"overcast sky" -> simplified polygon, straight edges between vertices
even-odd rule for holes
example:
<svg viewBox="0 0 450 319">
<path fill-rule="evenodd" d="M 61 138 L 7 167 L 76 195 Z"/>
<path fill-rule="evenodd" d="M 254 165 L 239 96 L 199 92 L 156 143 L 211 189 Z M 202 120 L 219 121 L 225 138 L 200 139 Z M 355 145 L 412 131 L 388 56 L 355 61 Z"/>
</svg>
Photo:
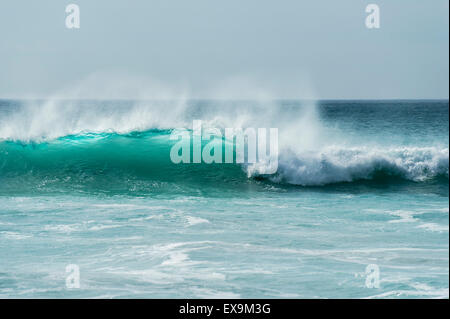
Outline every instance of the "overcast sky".
<svg viewBox="0 0 450 319">
<path fill-rule="evenodd" d="M 191 98 L 225 97 L 232 98 L 246 97 L 263 92 L 277 98 L 363 99 L 372 98 L 449 98 L 449 33 L 448 0 L 373 0 L 369 1 L 353 0 L 278 0 L 73 0 L 69 1 L 55 0 L 0 0 L 0 98 L 21 98 L 46 97 L 59 92 L 72 92 L 71 88 L 87 86 L 92 90 L 77 89 L 76 97 L 88 97 L 93 92 L 105 97 L 134 97 L 136 84 L 141 86 L 138 90 L 166 90 L 171 93 L 182 90 Z M 65 6 L 70 3 L 78 4 L 81 12 L 81 28 L 69 30 L 65 25 Z M 365 6 L 373 2 L 380 6 L 381 29 L 365 28 Z"/>
</svg>

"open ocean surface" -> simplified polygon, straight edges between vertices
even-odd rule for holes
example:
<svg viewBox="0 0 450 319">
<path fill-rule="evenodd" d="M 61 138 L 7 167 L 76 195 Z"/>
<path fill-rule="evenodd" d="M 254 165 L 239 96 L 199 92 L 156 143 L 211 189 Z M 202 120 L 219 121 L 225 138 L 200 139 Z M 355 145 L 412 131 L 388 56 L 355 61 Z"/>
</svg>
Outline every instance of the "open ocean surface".
<svg viewBox="0 0 450 319">
<path fill-rule="evenodd" d="M 0 298 L 315 298 L 449 298 L 449 101 L 258 101 L 69 101 L 65 100 L 31 101 L 0 100 Z M 222 128 L 229 127 L 278 128 L 280 147 L 278 172 L 272 176 L 258 176 L 249 167 L 236 164 L 172 164 L 169 154 L 174 142 L 168 138 L 174 128 L 192 128 L 192 119 L 201 119 L 206 126 Z M 66 288 L 66 267 L 74 263 L 80 268 L 80 289 Z M 366 265 L 379 266 L 379 288 L 366 288 Z"/>
</svg>

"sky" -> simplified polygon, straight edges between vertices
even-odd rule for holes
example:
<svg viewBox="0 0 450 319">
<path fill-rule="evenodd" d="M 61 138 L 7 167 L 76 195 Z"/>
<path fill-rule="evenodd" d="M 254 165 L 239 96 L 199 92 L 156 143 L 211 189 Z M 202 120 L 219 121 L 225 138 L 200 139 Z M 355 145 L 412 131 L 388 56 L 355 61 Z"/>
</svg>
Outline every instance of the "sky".
<svg viewBox="0 0 450 319">
<path fill-rule="evenodd" d="M 73 98 L 169 98 L 181 95 L 191 98 L 242 98 L 263 97 L 292 99 L 303 98 L 330 99 L 449 99 L 449 0 L 341 0 L 279 0 L 94 0 L 42 0 L 38 1 L 16 0 L 0 0 L 0 98 L 45 98 L 54 95 Z M 365 24 L 366 14 L 365 9 L 371 2 L 380 6 L 380 29 L 368 29 Z M 65 7 L 72 2 L 80 7 L 80 29 L 67 29 Z"/>
</svg>

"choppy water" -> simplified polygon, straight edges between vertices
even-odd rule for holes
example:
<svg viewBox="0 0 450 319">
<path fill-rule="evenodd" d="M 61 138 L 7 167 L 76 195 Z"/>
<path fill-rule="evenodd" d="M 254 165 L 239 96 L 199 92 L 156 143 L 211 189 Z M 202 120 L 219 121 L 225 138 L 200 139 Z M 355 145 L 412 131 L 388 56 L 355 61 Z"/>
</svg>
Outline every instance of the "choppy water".
<svg viewBox="0 0 450 319">
<path fill-rule="evenodd" d="M 448 298 L 449 280 L 448 244 L 449 210 L 449 142 L 448 101 L 327 101 L 319 102 L 179 101 L 175 102 L 89 101 L 5 101 L 0 101 L 0 297 L 197 297 L 322 298 L 409 297 Z M 170 160 L 170 134 L 174 128 L 191 128 L 193 118 L 215 127 L 275 127 L 279 129 L 280 151 L 278 173 L 272 176 L 260 176 L 248 168 L 235 164 L 173 164 Z M 66 289 L 66 267 L 70 263 L 80 267 L 81 285 L 79 289 Z M 365 269 L 370 263 L 379 266 L 380 288 L 367 288 Z"/>
</svg>

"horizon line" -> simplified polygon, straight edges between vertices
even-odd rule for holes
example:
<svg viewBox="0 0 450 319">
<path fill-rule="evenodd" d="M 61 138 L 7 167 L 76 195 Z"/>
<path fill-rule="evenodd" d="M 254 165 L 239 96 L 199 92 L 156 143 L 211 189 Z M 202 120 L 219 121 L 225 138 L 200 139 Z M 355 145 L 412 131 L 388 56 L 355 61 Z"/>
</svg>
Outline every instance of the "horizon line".
<svg viewBox="0 0 450 319">
<path fill-rule="evenodd" d="M 88 97 L 75 98 L 67 97 L 58 97 L 54 98 L 48 97 L 0 97 L 0 101 L 11 100 L 21 101 L 30 100 L 61 100 L 84 101 L 177 101 L 181 100 L 194 101 L 257 101 L 261 100 L 274 101 L 449 101 L 449 97 L 443 98 L 315 98 L 269 98 L 265 99 L 257 98 L 212 98 L 204 97 L 182 98 L 141 98 L 137 99 L 131 98 L 104 98 L 94 97 L 96 98 Z"/>
</svg>

